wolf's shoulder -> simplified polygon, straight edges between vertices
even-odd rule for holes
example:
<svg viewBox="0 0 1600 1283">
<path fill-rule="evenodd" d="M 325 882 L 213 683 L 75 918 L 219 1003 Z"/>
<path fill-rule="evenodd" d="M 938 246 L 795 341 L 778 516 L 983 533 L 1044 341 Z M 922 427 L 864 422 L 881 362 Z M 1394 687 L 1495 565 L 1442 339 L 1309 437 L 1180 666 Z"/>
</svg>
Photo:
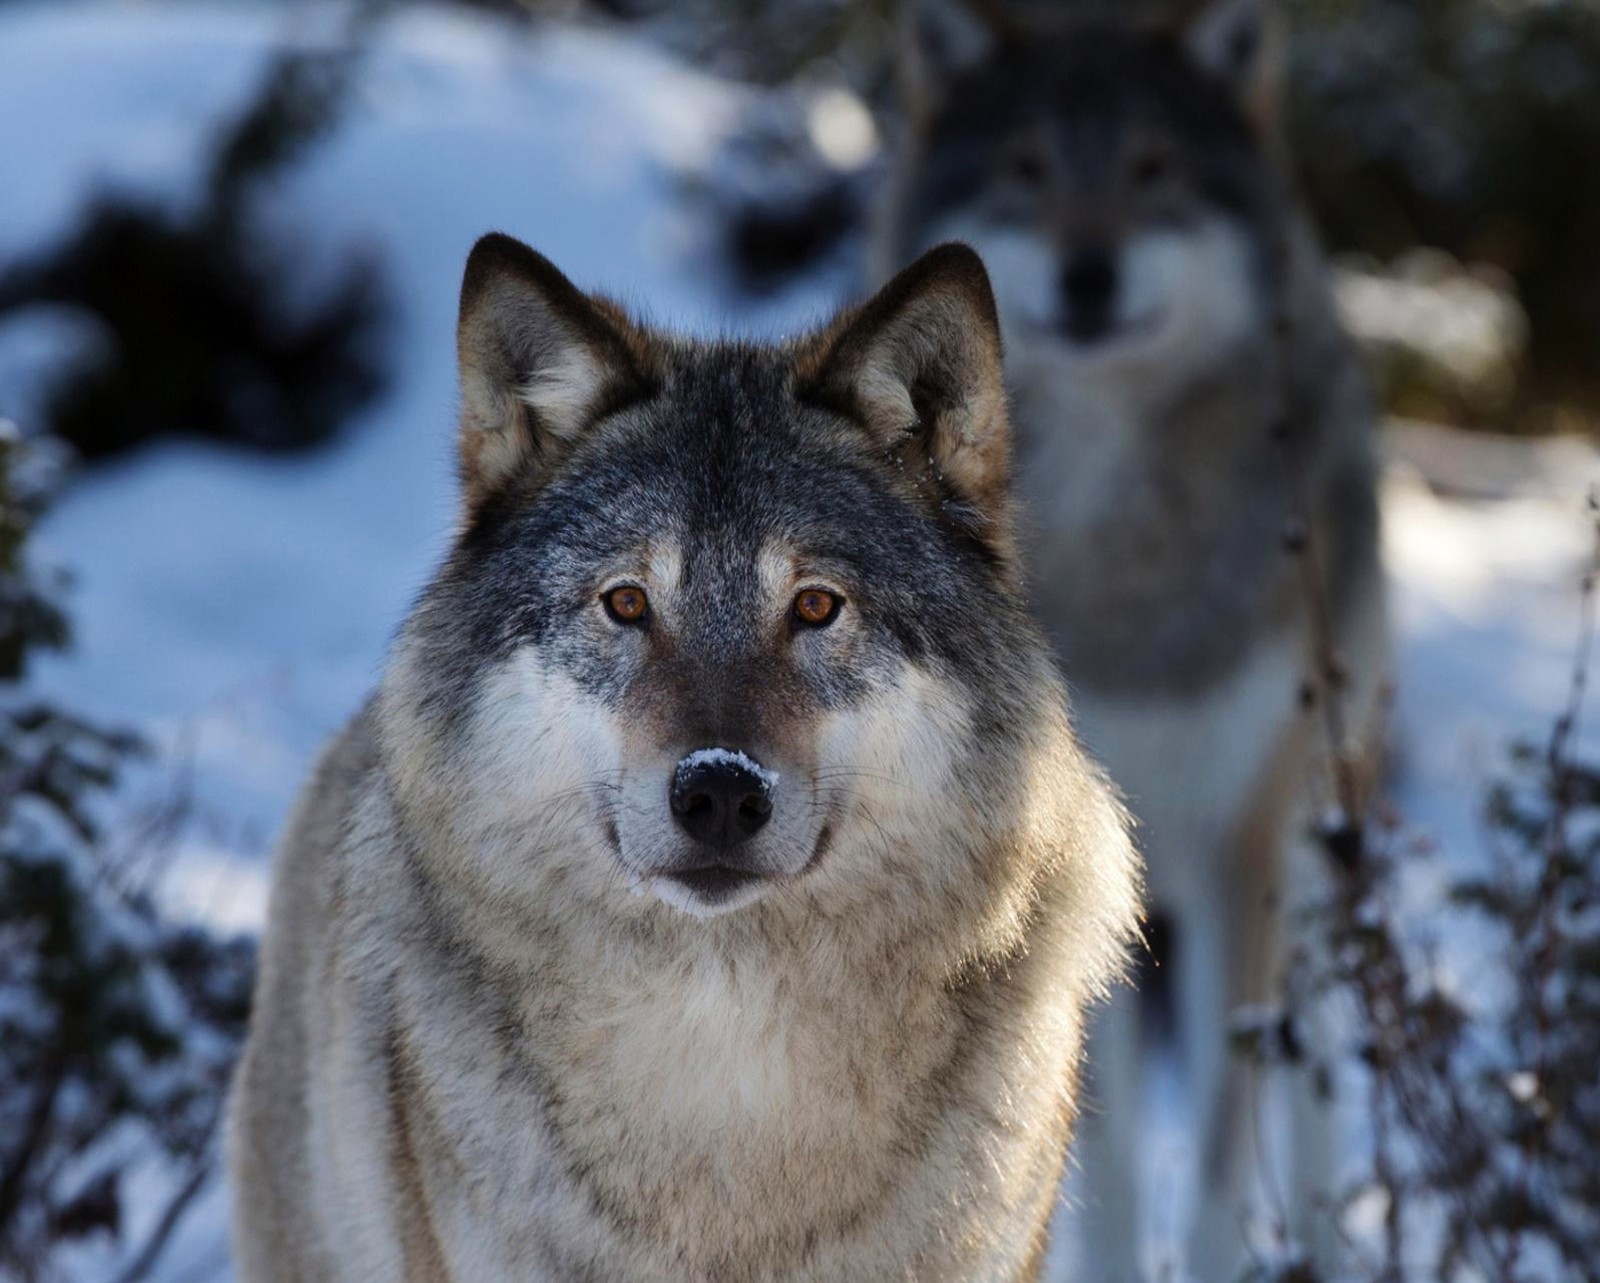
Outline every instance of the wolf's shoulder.
<svg viewBox="0 0 1600 1283">
<path fill-rule="evenodd" d="M 290 828 L 291 838 L 297 831 L 322 829 L 342 817 L 373 784 L 380 769 L 379 745 L 376 721 L 376 696 L 369 696 L 353 716 L 323 746 L 303 787 Z"/>
<path fill-rule="evenodd" d="M 292 903 L 274 903 L 270 917 L 280 918 L 285 911 L 299 918 L 326 898 L 328 878 L 338 850 L 348 836 L 363 799 L 376 787 L 380 769 L 372 701 L 370 697 L 348 722 L 323 745 L 298 796 L 275 856 L 275 899 Z"/>
</svg>

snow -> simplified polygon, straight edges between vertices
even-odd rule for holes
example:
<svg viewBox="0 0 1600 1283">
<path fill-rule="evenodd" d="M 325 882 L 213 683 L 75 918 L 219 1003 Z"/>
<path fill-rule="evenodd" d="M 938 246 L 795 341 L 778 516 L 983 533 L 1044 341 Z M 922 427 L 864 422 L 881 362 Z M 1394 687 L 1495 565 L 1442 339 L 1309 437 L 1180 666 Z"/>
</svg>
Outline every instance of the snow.
<svg viewBox="0 0 1600 1283">
<path fill-rule="evenodd" d="M 1429 832 L 1444 846 L 1463 853 L 1482 846 L 1477 807 L 1484 781 L 1498 771 L 1510 739 L 1544 741 L 1566 697 L 1579 623 L 1579 581 L 1594 547 L 1579 476 L 1572 489 L 1480 501 L 1441 500 L 1402 469 L 1391 469 L 1384 491 L 1385 554 L 1392 585 L 1391 604 L 1399 639 L 1397 724 L 1398 804 L 1409 822 Z"/>
<path fill-rule="evenodd" d="M 319 743 L 351 713 L 375 678 L 389 638 L 444 547 L 457 511 L 452 474 L 455 297 L 467 249 L 481 232 L 498 227 L 532 243 L 575 278 L 684 328 L 775 334 L 815 318 L 836 301 L 839 281 L 821 278 L 754 305 L 725 295 L 685 189 L 749 102 L 748 95 L 610 34 L 566 28 L 524 29 L 466 11 L 406 8 L 385 23 L 346 126 L 275 192 L 275 213 L 313 264 L 352 244 L 378 249 L 399 303 L 390 393 L 337 443 L 308 459 L 266 459 L 193 443 L 167 443 L 81 476 L 41 529 L 43 551 L 75 572 L 76 649 L 39 665 L 37 686 L 77 710 L 154 733 L 167 754 L 127 791 L 126 841 L 136 845 L 178 832 L 165 890 L 184 911 L 230 926 L 258 926 L 264 913 L 267 850 Z M 1397 801 L 1407 817 L 1462 850 L 1477 844 L 1476 798 L 1507 737 L 1542 735 L 1562 700 L 1577 622 L 1577 579 L 1589 545 L 1577 476 L 1472 501 L 1438 498 L 1409 466 L 1395 466 L 1385 487 L 1386 541 L 1398 635 L 1398 727 L 1405 760 Z M 0 260 L 65 228 L 96 187 L 118 185 L 182 200 L 194 182 L 196 141 L 251 92 L 254 72 L 284 29 L 274 8 L 96 4 L 0 7 L 0 156 Z M 157 1280 L 224 1279 L 226 1195 L 209 1189 L 154 1276 Z M 55 315 L 0 330 L 0 415 L 29 405 L 29 353 L 58 351 L 71 322 Z M 83 1280 L 113 1273 L 104 1253 L 82 1265 Z M 827 126 L 850 144 L 855 126 L 841 116 Z"/>
<path fill-rule="evenodd" d="M 718 747 L 694 750 L 680 761 L 675 768 L 675 778 L 680 780 L 688 773 L 705 766 L 731 766 L 745 770 L 761 781 L 764 792 L 770 793 L 781 779 L 779 773 L 763 766 L 742 751 Z"/>
</svg>

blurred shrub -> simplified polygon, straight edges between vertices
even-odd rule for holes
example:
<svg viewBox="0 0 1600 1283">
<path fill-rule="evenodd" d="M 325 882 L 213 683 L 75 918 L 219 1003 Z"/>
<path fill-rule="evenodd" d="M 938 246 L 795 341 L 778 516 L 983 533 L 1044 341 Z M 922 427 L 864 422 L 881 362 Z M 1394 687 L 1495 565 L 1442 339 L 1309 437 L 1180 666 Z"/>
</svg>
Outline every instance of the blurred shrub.
<svg viewBox="0 0 1600 1283">
<path fill-rule="evenodd" d="M 24 444 L 10 425 L 0 421 L 0 1276 L 28 1281 L 58 1278 L 58 1252 L 94 1234 L 123 1238 L 130 1181 L 151 1179 L 151 1158 L 164 1159 L 173 1180 L 155 1223 L 130 1250 L 124 1279 L 137 1278 L 150 1263 L 212 1169 L 215 1132 L 229 1074 L 244 1030 L 254 966 L 252 945 L 165 923 L 143 889 L 128 884 L 106 852 L 94 816 L 96 798 L 113 783 L 119 764 L 140 747 L 132 736 L 102 729 L 24 695 L 16 684 L 32 651 L 65 643 L 68 628 L 57 598 L 60 578 L 37 572 L 26 557 L 26 538 L 52 487 L 53 470 L 41 444 Z"/>
<path fill-rule="evenodd" d="M 1296 34 L 1288 80 L 1293 138 L 1309 196 L 1332 245 L 1389 260 L 1417 245 L 1443 248 L 1464 262 L 1494 265 L 1514 281 L 1531 323 L 1528 380 L 1511 423 L 1534 428 L 1549 426 L 1549 402 L 1572 397 L 1600 410 L 1600 158 L 1600 0 L 1289 0 Z"/>
<path fill-rule="evenodd" d="M 1597 554 L 1582 582 L 1581 627 L 1565 706 L 1544 744 L 1515 746 L 1483 805 L 1491 859 L 1475 866 L 1407 833 L 1400 818 L 1367 790 L 1349 787 L 1351 758 L 1335 758 L 1334 792 L 1341 800 L 1316 827 L 1330 883 L 1298 911 L 1283 1006 L 1236 1012 L 1231 1034 L 1237 1051 L 1259 1062 L 1291 1066 L 1339 1093 L 1360 1093 L 1366 1131 L 1361 1169 L 1346 1186 L 1331 1191 L 1329 1214 L 1370 1224 L 1350 1235 L 1362 1276 L 1387 1283 L 1600 1282 L 1600 1079 L 1594 1064 L 1600 1041 L 1600 765 L 1580 754 L 1577 743 L 1596 631 L 1600 560 L 1600 508 L 1591 502 Z M 1335 1276 L 1311 1265 L 1289 1237 L 1308 1227 L 1282 1225 L 1283 1251 L 1264 1256 L 1248 1277 L 1261 1283 L 1334 1283 Z M 1299 1023 L 1330 999 L 1352 1019 L 1334 1043 L 1313 1049 Z M 1418 872 L 1439 895 L 1425 912 L 1418 901 Z M 1462 965 L 1474 970 L 1468 983 L 1451 969 Z M 1337 686 L 1319 689 L 1338 706 Z"/>
<path fill-rule="evenodd" d="M 790 285 L 798 276 L 839 267 L 849 272 L 877 172 L 870 164 L 879 144 L 872 115 L 859 98 L 838 86 L 816 89 L 797 87 L 756 97 L 743 110 L 739 128 L 726 138 L 704 171 L 684 177 L 686 193 L 718 240 L 721 257 L 738 288 L 758 295 Z"/>
<path fill-rule="evenodd" d="M 1289 1065 L 1350 1086 L 1352 1069 L 1365 1082 L 1369 1148 L 1363 1170 L 1333 1197 L 1331 1215 L 1358 1206 L 1376 1210 L 1376 1241 L 1359 1243 L 1368 1260 L 1360 1275 L 1393 1283 L 1600 1281 L 1600 1077 L 1595 1074 L 1595 1050 L 1600 1044 L 1600 769 L 1570 756 L 1565 718 L 1549 746 L 1516 748 L 1505 778 L 1491 789 L 1485 809 L 1495 860 L 1488 874 L 1464 875 L 1446 868 L 1429 850 L 1400 842 L 1392 824 L 1329 828 L 1322 836 L 1335 865 L 1335 889 L 1304 914 L 1304 934 L 1287 1009 L 1243 1009 L 1232 1024 L 1235 1047 L 1254 1060 Z M 1412 860 L 1426 860 L 1447 884 L 1451 901 L 1485 926 L 1474 962 L 1490 964 L 1488 977 L 1466 992 L 1436 957 L 1436 942 L 1451 911 L 1442 908 L 1419 924 L 1415 907 L 1402 908 L 1402 881 Z M 1296 1014 L 1333 993 L 1357 1015 L 1354 1043 L 1333 1050 L 1333 1063 L 1308 1066 Z M 1298 1283 L 1333 1283 L 1290 1247 Z M 1262 1283 L 1277 1279 L 1268 1256 L 1249 1277 Z"/>
<path fill-rule="evenodd" d="M 1501 427 L 1515 406 L 1528 343 L 1528 322 L 1511 282 L 1502 272 L 1480 266 L 1471 271 L 1440 250 L 1414 249 L 1402 255 L 1389 269 L 1351 255 L 1338 265 L 1334 284 L 1344 324 L 1366 349 L 1382 401 L 1392 414 L 1492 429 Z"/>
<path fill-rule="evenodd" d="M 330 282 L 310 281 L 291 244 L 264 229 L 253 208 L 267 185 L 304 156 L 337 123 L 358 62 L 354 44 L 332 50 L 294 49 L 273 60 L 256 100 L 216 139 L 199 198 L 186 207 L 122 195 L 102 194 L 62 243 L 0 272 L 0 317 L 27 309 L 69 313 L 91 337 L 51 382 L 46 411 L 49 429 L 89 458 L 117 453 L 158 435 L 195 434 L 270 449 L 293 449 L 322 441 L 381 388 L 380 331 L 386 308 L 378 274 L 372 262 L 352 261 Z"/>
<path fill-rule="evenodd" d="M 520 0 L 531 11 L 557 17 L 585 9 L 602 17 L 640 24 L 656 42 L 723 75 L 769 85 L 787 84 L 798 78 L 837 75 L 845 68 L 856 72 L 881 64 L 893 27 L 893 15 L 899 0 Z"/>
</svg>

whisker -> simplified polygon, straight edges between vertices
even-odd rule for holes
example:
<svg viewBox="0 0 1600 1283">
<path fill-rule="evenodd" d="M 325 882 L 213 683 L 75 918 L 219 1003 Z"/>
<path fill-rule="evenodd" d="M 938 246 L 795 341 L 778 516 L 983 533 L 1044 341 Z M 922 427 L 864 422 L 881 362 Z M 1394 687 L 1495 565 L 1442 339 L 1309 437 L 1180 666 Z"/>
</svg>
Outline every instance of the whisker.
<svg viewBox="0 0 1600 1283">
<path fill-rule="evenodd" d="M 825 782 L 830 783 L 861 781 L 877 784 L 886 784 L 915 796 L 928 796 L 931 791 L 919 783 L 864 769 L 845 767 L 823 768 L 811 774 L 813 787 Z"/>
</svg>

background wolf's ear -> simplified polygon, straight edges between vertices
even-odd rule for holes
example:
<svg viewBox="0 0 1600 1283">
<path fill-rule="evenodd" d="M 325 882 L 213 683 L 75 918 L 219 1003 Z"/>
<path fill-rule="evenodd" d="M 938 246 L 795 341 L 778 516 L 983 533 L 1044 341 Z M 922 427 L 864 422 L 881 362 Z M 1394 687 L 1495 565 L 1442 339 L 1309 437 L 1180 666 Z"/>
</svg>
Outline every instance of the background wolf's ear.
<svg viewBox="0 0 1600 1283">
<path fill-rule="evenodd" d="M 1249 119 L 1260 129 L 1265 129 L 1275 115 L 1283 67 L 1283 31 L 1270 0 L 1180 0 L 1175 11 L 1177 33 L 1196 63 L 1231 87 Z"/>
<path fill-rule="evenodd" d="M 972 0 L 895 0 L 891 53 L 896 128 L 891 152 L 893 173 L 881 186 L 868 229 L 866 252 L 867 279 L 876 285 L 887 280 L 902 261 L 907 173 L 916 165 L 934 121 L 956 91 L 956 81 L 995 55 L 1010 34 L 1002 5 L 974 4 Z"/>
<path fill-rule="evenodd" d="M 457 341 L 462 403 L 460 443 L 462 473 L 470 506 L 517 474 L 545 466 L 559 458 L 591 423 L 649 390 L 648 353 L 644 337 L 615 305 L 583 294 L 545 258 L 512 237 L 491 233 L 478 241 L 469 255 L 462 286 Z"/>
<path fill-rule="evenodd" d="M 900 113 L 919 123 L 944 103 L 950 82 L 991 55 L 1007 33 L 1000 6 L 973 4 L 970 0 L 901 0 L 896 7 L 893 52 L 894 81 Z"/>
<path fill-rule="evenodd" d="M 904 470 L 908 482 L 934 502 L 945 517 L 970 530 L 1009 562 L 1011 558 L 1010 436 L 998 315 L 988 276 L 978 254 L 963 244 L 947 244 L 929 251 L 887 284 L 875 297 L 799 347 L 794 366 L 797 395 L 859 423 L 878 447 Z"/>
</svg>

